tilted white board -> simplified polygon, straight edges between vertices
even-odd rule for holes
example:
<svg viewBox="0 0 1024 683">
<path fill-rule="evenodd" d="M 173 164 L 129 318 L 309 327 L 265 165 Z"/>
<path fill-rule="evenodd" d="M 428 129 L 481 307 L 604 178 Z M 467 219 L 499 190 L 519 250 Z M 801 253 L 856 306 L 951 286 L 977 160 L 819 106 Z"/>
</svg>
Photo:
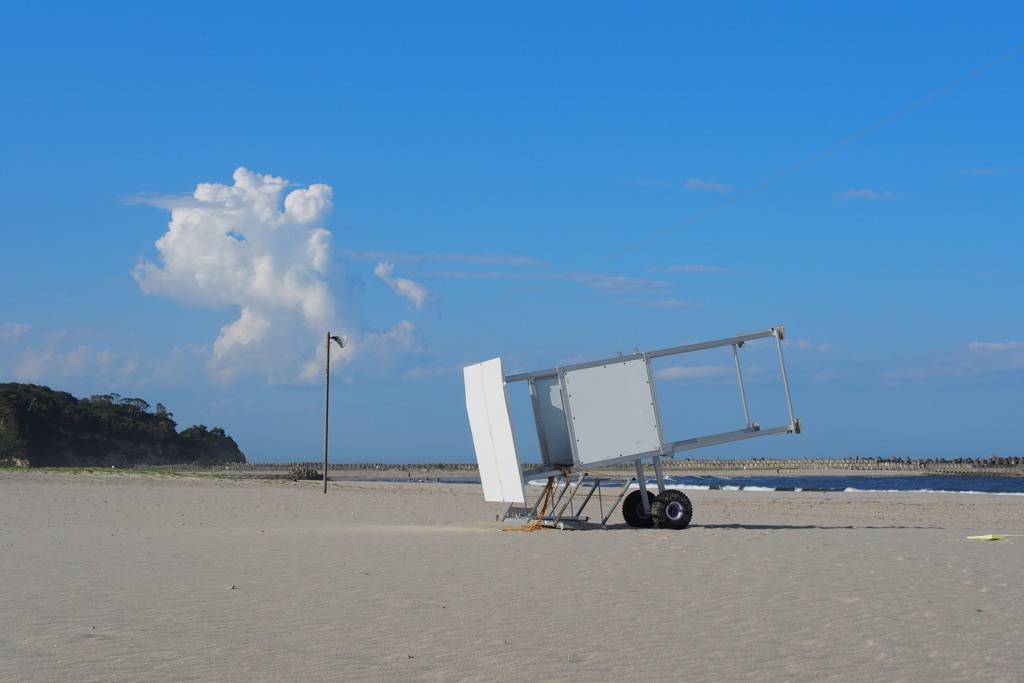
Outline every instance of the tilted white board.
<svg viewBox="0 0 1024 683">
<path fill-rule="evenodd" d="M 657 452 L 661 446 L 661 435 L 653 390 L 644 357 L 624 360 L 609 361 L 604 364 L 563 371 L 563 387 L 569 408 L 572 434 L 575 440 L 576 464 L 583 467 L 607 464 L 634 459 L 636 455 Z"/>
<path fill-rule="evenodd" d="M 525 489 L 518 458 L 508 405 L 502 362 L 501 357 L 463 368 L 467 409 L 485 500 L 493 502 L 526 503 Z"/>
</svg>

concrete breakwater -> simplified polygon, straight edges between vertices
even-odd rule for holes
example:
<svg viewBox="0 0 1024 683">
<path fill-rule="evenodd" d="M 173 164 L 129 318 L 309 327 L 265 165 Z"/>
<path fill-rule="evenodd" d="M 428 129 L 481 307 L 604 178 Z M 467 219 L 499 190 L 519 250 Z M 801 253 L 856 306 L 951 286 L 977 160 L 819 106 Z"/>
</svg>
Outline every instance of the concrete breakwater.
<svg viewBox="0 0 1024 683">
<path fill-rule="evenodd" d="M 686 459 L 666 460 L 663 467 L 667 470 L 695 470 L 699 471 L 716 470 L 821 470 L 891 472 L 900 472 L 930 474 L 997 476 L 1024 476 L 1024 458 L 1000 458 L 994 456 L 990 458 L 958 458 L 953 460 L 896 458 L 892 459 L 845 458 L 831 459 L 808 458 L 800 459 L 764 459 L 744 460 Z"/>
<path fill-rule="evenodd" d="M 862 472 L 901 472 L 908 473 L 985 476 L 1024 476 L 1024 458 L 1003 458 L 992 456 L 988 458 L 926 459 L 894 458 L 831 458 L 771 459 L 765 458 L 745 460 L 681 458 L 663 458 L 662 463 L 665 471 L 749 471 L 753 472 L 807 470 Z M 477 476 L 477 463 L 422 463 L 406 464 L 354 462 L 328 464 L 328 473 L 347 474 L 366 473 L 415 476 L 428 474 L 431 478 L 448 476 L 455 477 Z M 183 469 L 243 473 L 272 472 L 289 470 L 296 463 L 252 463 L 248 464 L 224 464 L 211 467 L 184 465 L 168 469 Z M 615 471 L 633 471 L 632 464 L 595 469 Z M 322 472 L 323 462 L 309 464 Z M 523 464 L 526 468 L 539 467 L 539 464 Z M 651 469 L 648 461 L 644 468 Z"/>
</svg>

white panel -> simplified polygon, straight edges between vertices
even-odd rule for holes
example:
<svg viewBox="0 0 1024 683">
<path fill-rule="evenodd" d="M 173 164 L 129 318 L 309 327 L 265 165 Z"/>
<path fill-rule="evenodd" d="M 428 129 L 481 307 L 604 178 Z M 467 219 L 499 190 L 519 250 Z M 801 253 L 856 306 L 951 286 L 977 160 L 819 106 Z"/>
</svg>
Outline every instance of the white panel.
<svg viewBox="0 0 1024 683">
<path fill-rule="evenodd" d="M 578 460 L 577 465 L 583 467 L 599 463 L 605 464 L 616 459 L 631 460 L 635 455 L 660 450 L 661 438 L 653 392 L 648 373 L 646 362 L 642 357 L 621 362 L 609 362 L 604 365 L 568 370 L 564 374 L 564 384 Z"/>
<path fill-rule="evenodd" d="M 544 465 L 550 467 L 556 465 L 572 466 L 573 462 L 572 449 L 562 399 L 561 387 L 557 376 L 537 378 L 534 382 L 537 395 L 534 405 L 534 411 L 540 437 L 543 441 Z"/>
<path fill-rule="evenodd" d="M 494 502 L 525 503 L 525 491 L 508 406 L 502 362 L 499 357 L 485 362 L 464 367 L 464 375 L 467 409 L 485 500 Z"/>
</svg>

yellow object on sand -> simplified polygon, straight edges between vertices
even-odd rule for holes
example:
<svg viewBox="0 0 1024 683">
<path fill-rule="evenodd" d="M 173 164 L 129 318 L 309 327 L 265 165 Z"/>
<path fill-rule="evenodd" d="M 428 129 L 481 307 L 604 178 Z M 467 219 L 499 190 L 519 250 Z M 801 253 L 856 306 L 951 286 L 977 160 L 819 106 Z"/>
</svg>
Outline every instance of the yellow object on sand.
<svg viewBox="0 0 1024 683">
<path fill-rule="evenodd" d="M 991 534 L 975 536 L 966 537 L 969 539 L 986 540 L 1000 540 L 1009 537 L 1020 537 L 1024 535 L 1013 535 L 1009 534 L 1005 535 Z"/>
</svg>

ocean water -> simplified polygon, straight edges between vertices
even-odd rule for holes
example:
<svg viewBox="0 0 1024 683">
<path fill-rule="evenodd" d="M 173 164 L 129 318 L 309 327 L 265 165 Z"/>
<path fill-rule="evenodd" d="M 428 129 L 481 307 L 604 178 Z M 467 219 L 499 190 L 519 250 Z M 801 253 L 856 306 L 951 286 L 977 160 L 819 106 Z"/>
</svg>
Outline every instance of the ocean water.
<svg viewBox="0 0 1024 683">
<path fill-rule="evenodd" d="M 781 491 L 837 492 L 946 492 L 966 494 L 995 494 L 1024 496 L 1024 477 L 953 476 L 947 475 L 907 475 L 893 476 L 875 475 L 871 476 L 857 475 L 784 476 L 765 474 L 758 475 L 726 476 L 694 475 L 665 477 L 666 486 L 686 490 Z M 442 478 L 438 480 L 447 483 L 480 483 L 479 478 Z M 526 482 L 532 486 L 544 486 L 548 480 L 543 479 Z M 656 482 L 652 478 L 646 482 L 649 488 L 656 489 Z M 609 482 L 607 486 L 619 486 Z"/>
<path fill-rule="evenodd" d="M 752 475 L 731 477 L 711 476 L 674 476 L 665 478 L 666 485 L 675 488 L 701 490 L 797 491 L 840 492 L 948 492 L 970 494 L 991 494 L 1024 495 L 1024 478 L 938 475 L 869 476 L 846 475 L 790 476 Z"/>
</svg>

